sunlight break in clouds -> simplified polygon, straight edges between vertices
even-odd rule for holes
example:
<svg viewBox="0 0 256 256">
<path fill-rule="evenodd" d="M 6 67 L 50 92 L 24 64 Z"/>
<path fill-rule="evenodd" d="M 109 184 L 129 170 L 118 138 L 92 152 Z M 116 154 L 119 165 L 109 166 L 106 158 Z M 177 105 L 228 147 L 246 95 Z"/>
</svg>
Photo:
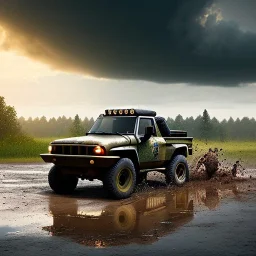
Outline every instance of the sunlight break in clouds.
<svg viewBox="0 0 256 256">
<path fill-rule="evenodd" d="M 198 20 L 200 24 L 204 27 L 206 26 L 206 22 L 208 21 L 209 16 L 215 16 L 215 22 L 217 23 L 224 19 L 223 18 L 222 13 L 220 8 L 219 7 L 218 9 L 214 3 L 210 8 L 206 8 L 206 10 L 204 14 L 200 17 L 199 18 Z"/>
<path fill-rule="evenodd" d="M 4 82 L 11 81 L 16 81 L 18 82 L 23 80 L 32 81 L 36 81 L 39 77 L 52 76 L 57 74 L 57 72 L 52 70 L 48 65 L 38 62 L 34 61 L 27 57 L 21 55 L 19 49 L 9 49 L 9 43 L 15 44 L 13 45 L 18 44 L 19 40 L 11 39 L 6 30 L 0 25 L 0 87 L 4 85 Z"/>
<path fill-rule="evenodd" d="M 17 81 L 17 83 L 22 80 L 36 81 L 39 77 L 52 76 L 57 74 L 57 72 L 50 69 L 47 65 L 40 63 L 34 61 L 26 57 L 18 55 L 17 53 L 13 52 L 8 52 L 0 51 L 0 82 L 1 80 L 0 87 L 1 87 L 2 82 L 5 81 Z"/>
</svg>

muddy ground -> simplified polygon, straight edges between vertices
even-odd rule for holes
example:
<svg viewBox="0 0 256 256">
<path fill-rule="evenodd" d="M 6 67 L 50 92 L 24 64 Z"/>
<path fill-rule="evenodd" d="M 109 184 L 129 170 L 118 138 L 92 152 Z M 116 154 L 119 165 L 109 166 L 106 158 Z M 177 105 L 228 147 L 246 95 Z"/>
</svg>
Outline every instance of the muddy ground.
<svg viewBox="0 0 256 256">
<path fill-rule="evenodd" d="M 57 196 L 49 189 L 47 181 L 47 174 L 51 165 L 45 164 L 30 164 L 28 165 L 0 165 L 0 255 L 27 255 L 105 255 L 168 255 L 172 254 L 193 255 L 256 255 L 256 170 L 247 170 L 241 175 L 234 179 L 214 179 L 206 181 L 193 180 L 181 188 L 165 186 L 161 175 L 148 174 L 148 182 L 139 186 L 131 198 L 120 201 L 110 200 L 103 189 L 100 181 L 88 182 L 84 181 L 79 183 L 79 187 L 72 196 Z"/>
</svg>

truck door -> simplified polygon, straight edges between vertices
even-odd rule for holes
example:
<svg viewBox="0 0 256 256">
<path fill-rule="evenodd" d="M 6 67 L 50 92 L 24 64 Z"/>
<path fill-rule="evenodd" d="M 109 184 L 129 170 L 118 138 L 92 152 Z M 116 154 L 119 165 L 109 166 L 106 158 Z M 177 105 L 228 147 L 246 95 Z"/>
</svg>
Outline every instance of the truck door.
<svg viewBox="0 0 256 256">
<path fill-rule="evenodd" d="M 145 127 L 149 126 L 153 126 L 154 130 L 154 134 L 152 135 L 150 139 L 145 142 L 140 142 L 138 145 L 138 152 L 140 164 L 140 168 L 142 169 L 153 168 L 161 167 L 165 159 L 165 150 L 166 144 L 165 140 L 161 137 L 157 137 L 156 129 L 155 125 L 154 118 L 150 117 L 140 117 L 138 121 L 139 121 L 137 128 L 137 134 L 138 138 L 142 138 L 144 136 L 145 132 Z"/>
</svg>

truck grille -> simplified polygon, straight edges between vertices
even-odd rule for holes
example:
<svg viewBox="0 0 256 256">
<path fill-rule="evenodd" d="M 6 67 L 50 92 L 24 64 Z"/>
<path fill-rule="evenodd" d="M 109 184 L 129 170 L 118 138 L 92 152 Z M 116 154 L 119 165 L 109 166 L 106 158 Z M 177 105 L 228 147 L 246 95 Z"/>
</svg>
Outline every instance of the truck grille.
<svg viewBox="0 0 256 256">
<path fill-rule="evenodd" d="M 52 145 L 52 154 L 57 154 L 74 155 L 93 155 L 93 149 L 95 146 L 76 145 Z"/>
</svg>

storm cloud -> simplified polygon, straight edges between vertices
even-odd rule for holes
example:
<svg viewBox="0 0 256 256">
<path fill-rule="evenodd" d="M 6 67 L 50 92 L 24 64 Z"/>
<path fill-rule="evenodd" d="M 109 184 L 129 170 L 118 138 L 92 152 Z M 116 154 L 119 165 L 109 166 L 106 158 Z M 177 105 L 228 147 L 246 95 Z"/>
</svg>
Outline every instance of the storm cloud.
<svg viewBox="0 0 256 256">
<path fill-rule="evenodd" d="M 160 83 L 184 83 L 206 85 L 233 86 L 256 82 L 256 33 L 240 29 L 239 24 L 221 17 L 221 4 L 212 0 L 185 0 L 147 1 L 131 0 L 127 1 L 111 0 L 72 1 L 56 0 L 15 0 L 11 1 L 0 0 L 0 26 L 2 30 L 1 48 L 5 50 L 16 50 L 27 56 L 46 63 L 59 70 L 75 72 L 102 78 L 144 80 Z"/>
</svg>

